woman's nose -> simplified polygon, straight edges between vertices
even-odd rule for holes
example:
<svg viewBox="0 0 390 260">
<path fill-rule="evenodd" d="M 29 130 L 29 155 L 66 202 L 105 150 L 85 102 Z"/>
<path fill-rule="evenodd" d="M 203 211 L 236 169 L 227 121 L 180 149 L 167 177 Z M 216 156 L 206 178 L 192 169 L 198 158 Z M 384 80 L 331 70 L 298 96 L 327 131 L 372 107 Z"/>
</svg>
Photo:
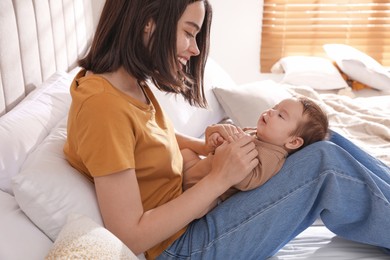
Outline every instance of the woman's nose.
<svg viewBox="0 0 390 260">
<path fill-rule="evenodd" d="M 198 47 L 197 43 L 195 39 L 192 40 L 194 41 L 192 41 L 189 49 L 192 55 L 195 56 L 199 55 L 200 53 L 200 51 Z"/>
</svg>

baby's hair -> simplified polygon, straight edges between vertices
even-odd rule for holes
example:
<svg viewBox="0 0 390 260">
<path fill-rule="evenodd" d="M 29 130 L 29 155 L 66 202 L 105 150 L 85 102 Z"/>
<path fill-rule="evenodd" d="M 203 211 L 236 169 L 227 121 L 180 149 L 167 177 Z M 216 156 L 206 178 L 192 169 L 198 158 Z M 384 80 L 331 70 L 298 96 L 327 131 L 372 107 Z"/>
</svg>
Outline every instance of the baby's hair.
<svg viewBox="0 0 390 260">
<path fill-rule="evenodd" d="M 293 152 L 301 149 L 306 146 L 313 143 L 318 141 L 325 140 L 328 136 L 328 129 L 329 125 L 328 118 L 325 112 L 321 108 L 321 107 L 312 100 L 306 97 L 301 96 L 295 97 L 303 106 L 303 114 L 302 112 L 303 119 L 298 123 L 297 128 L 290 135 L 301 137 L 304 141 L 303 145 Z"/>
</svg>

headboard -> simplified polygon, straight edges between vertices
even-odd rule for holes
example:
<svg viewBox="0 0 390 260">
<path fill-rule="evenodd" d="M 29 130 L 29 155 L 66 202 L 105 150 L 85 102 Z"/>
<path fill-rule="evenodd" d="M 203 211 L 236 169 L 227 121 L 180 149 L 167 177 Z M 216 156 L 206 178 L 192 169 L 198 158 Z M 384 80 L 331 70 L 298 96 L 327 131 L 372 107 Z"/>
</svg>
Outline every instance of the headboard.
<svg viewBox="0 0 390 260">
<path fill-rule="evenodd" d="M 57 71 L 68 71 L 75 67 L 78 58 L 84 54 L 89 45 L 95 27 L 94 19 L 96 15 L 93 10 L 99 12 L 104 0 L 0 0 L 0 116 L 8 112 L 15 106 L 30 92 Z"/>
</svg>

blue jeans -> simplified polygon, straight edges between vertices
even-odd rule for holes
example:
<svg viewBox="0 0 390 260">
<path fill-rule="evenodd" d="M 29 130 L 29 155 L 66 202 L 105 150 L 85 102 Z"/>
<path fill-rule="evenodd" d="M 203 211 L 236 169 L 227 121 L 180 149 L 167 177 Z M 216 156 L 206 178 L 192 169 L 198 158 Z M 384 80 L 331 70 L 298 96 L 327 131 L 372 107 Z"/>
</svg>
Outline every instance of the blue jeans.
<svg viewBox="0 0 390 260">
<path fill-rule="evenodd" d="M 334 132 L 330 140 L 315 143 L 288 157 L 287 161 L 279 173 L 262 186 L 252 191 L 238 193 L 221 204 L 202 218 L 191 223 L 187 231 L 157 258 L 160 259 L 265 259 L 273 255 L 283 246 L 313 223 L 319 216 L 328 229 L 340 236 L 352 240 L 385 248 L 390 246 L 390 168 L 366 153 L 346 139 Z"/>
</svg>

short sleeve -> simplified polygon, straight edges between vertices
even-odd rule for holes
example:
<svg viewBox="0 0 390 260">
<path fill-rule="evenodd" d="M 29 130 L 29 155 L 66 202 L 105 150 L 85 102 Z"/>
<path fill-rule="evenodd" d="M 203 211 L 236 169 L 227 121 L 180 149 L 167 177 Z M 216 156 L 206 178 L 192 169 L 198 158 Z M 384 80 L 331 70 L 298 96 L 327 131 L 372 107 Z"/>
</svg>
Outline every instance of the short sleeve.
<svg viewBox="0 0 390 260">
<path fill-rule="evenodd" d="M 84 102 L 77 115 L 77 122 L 78 128 L 76 137 L 78 142 L 78 153 L 86 167 L 93 177 L 106 175 L 130 168 L 134 168 L 134 153 L 135 141 L 131 118 L 129 104 L 122 98 L 111 93 L 102 93 L 93 96 Z"/>
</svg>

